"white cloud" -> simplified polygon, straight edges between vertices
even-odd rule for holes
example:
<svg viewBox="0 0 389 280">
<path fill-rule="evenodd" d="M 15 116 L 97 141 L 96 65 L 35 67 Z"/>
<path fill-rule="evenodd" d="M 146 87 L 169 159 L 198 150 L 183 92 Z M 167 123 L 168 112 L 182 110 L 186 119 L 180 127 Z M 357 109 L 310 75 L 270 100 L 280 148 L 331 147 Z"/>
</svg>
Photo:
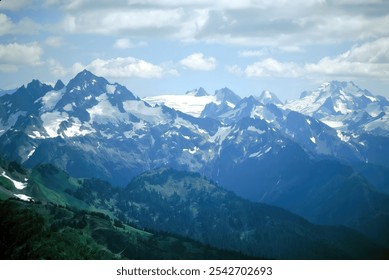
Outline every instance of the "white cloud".
<svg viewBox="0 0 389 280">
<path fill-rule="evenodd" d="M 134 46 L 134 45 L 130 40 L 125 38 L 123 38 L 116 40 L 116 41 L 114 45 L 114 47 L 121 49 L 126 49 L 133 48 Z"/>
<path fill-rule="evenodd" d="M 259 50 L 242 50 L 238 52 L 238 56 L 241 57 L 260 57 L 265 55 L 269 52 L 267 50 L 263 49 Z"/>
<path fill-rule="evenodd" d="M 40 26 L 40 25 L 28 18 L 23 18 L 18 22 L 13 22 L 6 14 L 0 13 L 0 36 L 10 34 L 36 34 L 41 27 Z"/>
<path fill-rule="evenodd" d="M 280 62 L 272 58 L 266 58 L 266 59 L 259 61 L 247 66 L 245 70 L 246 76 L 251 77 L 273 77 L 271 76 L 280 77 L 296 77 L 300 75 L 301 71 L 300 67 L 296 63 L 290 62 Z"/>
<path fill-rule="evenodd" d="M 127 32 L 131 32 L 135 34 L 142 33 L 138 30 L 146 29 L 147 30 L 153 29 L 155 33 L 166 28 L 176 29 L 177 23 L 181 21 L 183 14 L 181 9 L 159 10 L 127 9 L 95 10 L 86 11 L 80 14 L 74 14 L 66 16 L 62 24 L 66 32 L 83 33 L 112 34 L 124 34 Z"/>
<path fill-rule="evenodd" d="M 195 70 L 206 71 L 210 71 L 216 68 L 216 58 L 212 57 L 205 58 L 203 53 L 201 53 L 197 52 L 192 54 L 181 60 L 180 59 L 180 64 L 188 68 Z"/>
<path fill-rule="evenodd" d="M 284 51 L 291 52 L 301 51 L 301 46 L 324 43 L 353 42 L 385 36 L 389 36 L 389 14 L 382 12 L 388 9 L 387 1 L 362 1 L 298 0 L 294 1 L 278 0 L 243 0 L 239 1 L 221 0 L 210 1 L 206 0 L 193 0 L 189 1 L 169 0 L 154 1 L 150 0 L 120 0 L 116 1 L 98 0 L 70 0 L 62 2 L 62 6 L 67 14 L 63 22 L 64 29 L 69 32 L 106 34 L 120 36 L 139 36 L 143 38 L 154 38 L 175 39 L 186 42 L 204 42 L 234 44 L 238 45 L 274 47 Z"/>
<path fill-rule="evenodd" d="M 337 77 L 348 77 L 352 78 L 359 77 L 368 77 L 378 79 L 389 80 L 389 38 L 385 38 L 373 42 L 364 44 L 360 46 L 354 46 L 352 49 L 333 58 L 329 57 L 324 57 L 317 63 L 306 64 L 304 69 L 307 74 L 322 75 Z"/>
<path fill-rule="evenodd" d="M 14 24 L 12 22 L 7 16 L 7 15 L 0 13 L 0 35 L 10 34 L 13 28 L 14 28 Z"/>
<path fill-rule="evenodd" d="M 100 59 L 94 59 L 91 63 L 84 67 L 80 64 L 74 65 L 73 68 L 79 70 L 83 68 L 89 69 L 89 70 L 98 75 L 106 77 L 127 78 L 133 77 L 144 78 L 160 78 L 167 75 L 177 75 L 177 71 L 173 69 L 167 69 L 161 66 L 153 64 L 149 62 L 139 59 L 131 57 L 119 57 L 106 60 Z"/>
<path fill-rule="evenodd" d="M 116 48 L 121 49 L 128 49 L 136 47 L 140 47 L 147 46 L 147 42 L 142 41 L 135 43 L 130 40 L 126 38 L 121 38 L 116 40 L 113 46 Z"/>
<path fill-rule="evenodd" d="M 349 50 L 334 57 L 324 57 L 317 62 L 313 63 L 306 63 L 302 65 L 292 62 L 281 62 L 273 58 L 268 58 L 261 60 L 249 65 L 245 68 L 244 72 L 247 77 L 292 77 L 309 78 L 328 77 L 333 78 L 346 77 L 352 79 L 363 77 L 385 80 L 389 80 L 389 37 L 354 46 Z M 239 74 L 240 67 L 235 65 L 226 69 L 232 73 Z"/>
<path fill-rule="evenodd" d="M 19 67 L 27 65 L 36 66 L 42 64 L 41 59 L 43 52 L 41 48 L 38 44 L 34 42 L 34 43 L 25 44 L 21 44 L 15 43 L 4 45 L 0 44 L 0 71 L 4 72 L 17 71 Z"/>
<path fill-rule="evenodd" d="M 237 75 L 238 75 L 238 76 L 243 74 L 243 71 L 240 66 L 236 65 L 227 65 L 226 68 L 226 70 L 230 73 Z"/>
<path fill-rule="evenodd" d="M 6 1 L 1 1 L 0 5 L 0 9 L 4 9 L 9 10 L 16 11 L 26 7 L 30 6 L 32 1 L 30 0 L 16 0 L 10 1 L 4 0 Z"/>
<path fill-rule="evenodd" d="M 63 77 L 68 74 L 69 74 L 69 71 L 62 66 L 61 63 L 54 59 L 49 59 L 47 62 L 49 66 L 51 73 L 53 73 L 55 77 Z M 77 73 L 80 72 L 79 70 Z"/>
<path fill-rule="evenodd" d="M 361 45 L 355 45 L 349 50 L 335 57 L 324 57 L 317 63 L 309 63 L 304 66 L 304 71 L 308 74 L 312 74 L 334 76 L 361 77 L 361 76 L 389 80 L 389 37 L 385 38 L 382 38 L 375 41 L 366 43 Z"/>
<path fill-rule="evenodd" d="M 46 44 L 52 47 L 60 47 L 63 43 L 63 39 L 64 41 L 63 37 L 57 36 L 51 36 L 53 37 L 48 37 L 45 41 Z"/>
</svg>

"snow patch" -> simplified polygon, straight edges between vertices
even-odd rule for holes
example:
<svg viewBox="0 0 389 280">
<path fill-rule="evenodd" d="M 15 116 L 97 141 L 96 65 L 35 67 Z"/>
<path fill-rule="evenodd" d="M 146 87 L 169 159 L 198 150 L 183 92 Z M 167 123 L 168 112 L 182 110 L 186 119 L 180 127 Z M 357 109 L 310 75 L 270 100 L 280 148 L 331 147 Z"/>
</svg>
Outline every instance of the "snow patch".
<svg viewBox="0 0 389 280">
<path fill-rule="evenodd" d="M 371 100 L 371 102 L 377 102 L 377 99 L 376 98 L 371 96 L 366 95 L 364 96 Z"/>
<path fill-rule="evenodd" d="M 80 91 L 81 89 L 81 87 L 79 86 L 76 87 L 70 90 L 70 93 L 74 92 L 75 90 Z"/>
<path fill-rule="evenodd" d="M 174 108 L 174 109 L 196 117 L 199 117 L 201 113 L 204 109 L 206 105 L 212 102 L 218 105 L 220 104 L 220 101 L 217 101 L 215 96 L 201 96 L 179 95 L 163 95 L 159 96 L 144 97 L 143 100 L 152 105 L 164 105 L 168 107 Z M 235 106 L 232 104 L 227 104 L 231 107 Z"/>
<path fill-rule="evenodd" d="M 110 94 L 114 94 L 116 90 L 116 85 L 107 84 L 106 87 L 107 93 Z"/>
<path fill-rule="evenodd" d="M 344 126 L 343 122 L 339 121 L 325 120 L 321 120 L 323 123 L 330 127 L 335 128 L 343 127 Z"/>
<path fill-rule="evenodd" d="M 143 101 L 132 100 L 128 100 L 128 101 L 123 102 L 123 108 L 124 108 L 126 112 L 130 113 L 139 118 L 150 123 L 154 124 L 158 124 L 163 122 L 166 118 L 163 113 L 161 108 L 159 107 L 150 107 L 146 105 Z"/>
<path fill-rule="evenodd" d="M 268 147 L 265 151 L 259 151 L 255 153 L 250 154 L 249 157 L 250 158 L 256 157 L 258 158 L 262 156 L 262 155 L 267 153 L 271 151 L 272 147 Z"/>
<path fill-rule="evenodd" d="M 251 126 L 250 125 L 247 129 L 247 131 L 255 132 L 259 134 L 263 134 L 267 132 L 262 130 L 255 128 L 257 127 Z"/>
<path fill-rule="evenodd" d="M 196 146 L 192 149 L 183 149 L 184 152 L 189 152 L 190 154 L 194 154 L 198 152 L 199 151 L 199 147 Z"/>
<path fill-rule="evenodd" d="M 88 109 L 87 110 L 90 116 L 91 122 L 94 122 L 102 124 L 113 123 L 125 122 L 128 121 L 128 115 L 124 113 L 121 113 L 117 107 L 112 105 L 107 98 L 108 98 L 106 94 L 102 94 L 96 98 L 99 102 L 99 103 L 92 107 Z"/>
<path fill-rule="evenodd" d="M 350 137 L 342 133 L 340 130 L 336 130 L 338 138 L 342 141 L 344 142 L 348 142 L 350 139 Z"/>
<path fill-rule="evenodd" d="M 217 143 L 221 144 L 231 132 L 231 127 L 227 126 L 229 127 L 220 127 L 216 133 L 211 137 L 210 138 L 210 142 L 219 142 Z"/>
<path fill-rule="evenodd" d="M 336 112 L 340 112 L 341 114 L 345 115 L 353 111 L 347 108 L 347 104 L 344 103 L 339 100 L 336 100 L 335 104 L 334 105 L 334 109 Z"/>
<path fill-rule="evenodd" d="M 72 104 L 68 104 L 66 105 L 62 108 L 66 111 L 68 111 L 68 112 L 73 110 L 73 105 Z"/>
<path fill-rule="evenodd" d="M 268 147 L 265 151 L 264 153 L 266 153 L 271 152 L 269 151 L 273 148 L 272 147 Z"/>
<path fill-rule="evenodd" d="M 24 183 L 17 181 L 6 175 L 5 171 L 3 171 L 1 175 L 2 176 L 8 179 L 13 182 L 14 185 L 16 189 L 22 190 L 23 189 L 27 187 L 27 183 Z"/>
<path fill-rule="evenodd" d="M 53 112 L 47 112 L 41 115 L 41 119 L 43 122 L 43 126 L 49 136 L 49 137 L 54 138 L 58 136 L 58 131 L 60 127 L 60 125 L 63 121 L 67 121 L 69 118 L 68 114 L 65 112 L 61 112 L 55 111 Z"/>
<path fill-rule="evenodd" d="M 80 120 L 76 118 L 72 118 L 72 126 L 69 127 L 63 132 L 67 137 L 84 136 L 92 133 L 96 131 L 95 130 L 89 126 L 91 125 L 87 123 L 84 125 L 82 124 Z M 85 126 L 89 127 L 88 128 L 87 130 Z"/>
<path fill-rule="evenodd" d="M 34 135 L 29 134 L 28 136 L 31 138 L 36 139 L 46 139 L 46 137 L 42 135 L 41 134 L 39 131 L 32 131 L 31 133 Z"/>
<path fill-rule="evenodd" d="M 62 90 L 58 91 L 50 91 L 45 94 L 42 98 L 42 110 L 45 111 L 49 111 L 53 109 L 60 100 L 62 98 L 63 94 L 64 91 Z"/>
<path fill-rule="evenodd" d="M 33 148 L 29 153 L 27 156 L 27 158 L 30 158 L 34 153 L 36 149 L 36 148 L 34 145 Z"/>
<path fill-rule="evenodd" d="M 14 194 L 14 196 L 24 201 L 25 201 L 29 202 L 34 201 L 33 198 L 24 194 Z"/>
<path fill-rule="evenodd" d="M 147 128 L 146 123 L 142 121 L 141 121 L 137 123 L 132 124 L 134 125 L 133 126 L 132 130 L 128 131 L 125 131 L 123 134 L 127 139 L 137 137 L 141 138 L 145 136 L 145 134 L 141 134 L 140 136 L 140 133 L 144 132 Z M 164 136 L 166 134 L 165 132 Z"/>
</svg>

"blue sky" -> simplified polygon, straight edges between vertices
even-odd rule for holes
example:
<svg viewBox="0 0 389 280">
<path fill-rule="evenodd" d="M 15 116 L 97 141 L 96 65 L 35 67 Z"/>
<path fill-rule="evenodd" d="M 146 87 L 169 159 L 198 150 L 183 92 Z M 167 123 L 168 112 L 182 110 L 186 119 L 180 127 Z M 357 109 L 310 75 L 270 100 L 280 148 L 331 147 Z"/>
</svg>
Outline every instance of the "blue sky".
<svg viewBox="0 0 389 280">
<path fill-rule="evenodd" d="M 374 93 L 389 97 L 389 1 L 383 0 L 238 0 L 189 1 L 167 0 L 154 1 L 148 0 L 39 0 L 1 0 L 0 5 L 0 88 L 5 89 L 15 88 L 36 78 L 44 82 L 53 83 L 59 78 L 66 83 L 77 73 L 85 68 L 100 76 L 106 77 L 109 81 L 121 83 L 140 97 L 163 94 L 180 94 L 201 86 L 211 93 L 220 88 L 227 86 L 242 96 L 258 95 L 265 89 L 275 92 L 282 100 L 297 98 L 302 90 L 314 90 L 320 83 L 332 80 L 351 80 Z"/>
</svg>

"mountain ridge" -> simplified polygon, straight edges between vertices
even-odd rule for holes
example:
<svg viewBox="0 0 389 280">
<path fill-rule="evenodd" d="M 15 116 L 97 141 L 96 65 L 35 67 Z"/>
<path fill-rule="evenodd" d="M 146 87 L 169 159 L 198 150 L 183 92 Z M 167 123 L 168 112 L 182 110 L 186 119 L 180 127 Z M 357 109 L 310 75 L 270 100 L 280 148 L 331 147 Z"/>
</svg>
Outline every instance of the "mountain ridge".
<svg viewBox="0 0 389 280">
<path fill-rule="evenodd" d="M 362 131 L 360 124 L 366 125 L 366 119 L 359 119 L 346 130 L 331 127 L 319 119 L 272 103 L 264 104 L 252 96 L 241 99 L 233 108 L 227 102 L 208 106 L 202 117 L 196 117 L 163 105 L 153 106 L 135 96 L 132 92 L 116 83 L 111 83 L 84 70 L 58 91 L 35 80 L 13 94 L 0 97 L 0 153 L 12 160 L 20 162 L 26 167 L 33 168 L 42 164 L 52 164 L 78 178 L 89 177 L 105 180 L 116 186 L 123 187 L 134 178 L 148 170 L 163 168 L 172 168 L 176 170 L 196 172 L 211 179 L 240 196 L 259 202 L 270 203 L 287 209 L 315 222 L 347 225 L 376 237 L 385 243 L 384 229 L 381 235 L 376 232 L 380 225 L 385 228 L 387 223 L 385 203 L 386 196 L 379 193 L 386 192 L 387 177 L 385 173 L 389 164 L 389 138 Z M 373 101 L 366 97 L 354 103 L 367 109 L 356 113 L 359 117 L 384 100 Z M 341 93 L 342 82 L 335 87 L 338 97 L 342 96 L 347 101 L 347 92 Z M 323 105 L 328 97 L 330 85 L 323 86 Z M 353 200 L 359 200 L 367 213 L 359 212 Z M 351 116 L 334 111 L 334 118 Z M 189 98 L 204 99 L 210 96 L 183 96 Z M 368 233 L 366 224 L 372 225 L 374 233 Z M 343 190 L 350 190 L 353 195 L 348 197 Z M 329 201 L 334 205 L 333 211 L 327 207 Z M 306 206 L 303 210 L 296 201 Z M 354 205 L 347 209 L 342 205 Z M 356 90 L 360 96 L 366 94 Z M 338 213 L 331 216 L 329 212 Z M 354 89 L 354 85 L 346 84 Z M 320 91 L 315 93 L 319 97 Z"/>
<path fill-rule="evenodd" d="M 52 237 L 62 232 L 62 240 L 57 246 L 72 237 L 66 234 L 73 228 L 80 230 L 87 230 L 92 216 L 100 218 L 96 225 L 104 223 L 105 230 L 91 235 L 95 242 L 108 248 L 104 258 L 113 258 L 107 255 L 109 251 L 116 253 L 117 257 L 164 258 L 166 252 L 162 255 L 149 254 L 137 255 L 138 250 L 117 250 L 126 246 L 156 246 L 154 242 L 148 243 L 150 233 L 144 233 L 144 229 L 167 232 L 167 238 L 173 234 L 178 234 L 173 244 L 181 243 L 179 251 L 175 251 L 173 246 L 164 248 L 170 258 L 197 258 L 191 251 L 183 250 L 189 243 L 183 244 L 181 235 L 221 249 L 234 250 L 221 252 L 209 248 L 199 255 L 205 258 L 221 257 L 226 258 L 251 258 L 247 256 L 288 259 L 325 259 L 384 258 L 388 252 L 373 243 L 354 231 L 343 227 L 317 226 L 281 208 L 247 201 L 238 197 L 198 174 L 165 168 L 149 171 L 137 177 L 126 188 L 116 188 L 103 181 L 92 179 L 74 179 L 55 167 L 46 165 L 30 171 L 14 165 L 14 169 L 27 173 L 29 184 L 23 191 L 26 195 L 33 196 L 33 203 L 19 205 L 10 209 L 23 209 L 24 213 L 37 209 L 38 217 L 47 210 L 58 219 L 61 211 L 67 213 L 61 222 L 51 222 Z M 128 230 L 135 234 L 142 234 L 134 240 L 143 239 L 139 244 L 125 245 L 124 239 L 113 230 L 112 225 Z M 32 242 L 48 243 L 39 239 L 27 241 L 32 245 L 26 251 L 32 259 L 38 254 Z M 116 235 L 115 241 L 109 241 L 104 233 Z M 3 161 L 2 168 L 9 172 L 9 165 Z M 124 224 L 129 223 L 137 228 L 136 232 Z M 0 211 L 4 210 L 5 203 L 0 202 Z M 8 238 L 15 238 L 16 234 L 11 234 Z M 243 255 L 233 252 L 240 251 L 247 255 Z M 189 246 L 205 248 L 194 244 Z M 17 219 L 11 222 L 18 225 Z M 19 219 L 21 213 L 15 212 Z M 62 254 L 56 258 L 65 258 Z M 0 183 L 0 194 L 3 187 Z M 155 249 L 160 250 L 160 244 Z M 45 232 L 39 236 L 46 236 Z"/>
</svg>

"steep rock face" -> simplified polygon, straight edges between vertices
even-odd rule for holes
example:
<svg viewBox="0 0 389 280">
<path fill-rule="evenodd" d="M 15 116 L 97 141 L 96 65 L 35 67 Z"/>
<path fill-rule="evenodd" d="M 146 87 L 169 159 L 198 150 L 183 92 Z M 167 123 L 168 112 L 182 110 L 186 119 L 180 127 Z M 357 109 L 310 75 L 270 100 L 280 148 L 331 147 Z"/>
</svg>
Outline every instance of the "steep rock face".
<svg viewBox="0 0 389 280">
<path fill-rule="evenodd" d="M 214 95 L 218 101 L 231 103 L 233 104 L 237 104 L 241 99 L 241 97 L 235 93 L 230 89 L 226 87 L 215 91 Z"/>
<path fill-rule="evenodd" d="M 267 90 L 264 90 L 260 95 L 257 100 L 263 104 L 267 105 L 268 104 L 283 105 L 283 102 L 279 100 L 277 96 L 273 93 Z"/>
</svg>

